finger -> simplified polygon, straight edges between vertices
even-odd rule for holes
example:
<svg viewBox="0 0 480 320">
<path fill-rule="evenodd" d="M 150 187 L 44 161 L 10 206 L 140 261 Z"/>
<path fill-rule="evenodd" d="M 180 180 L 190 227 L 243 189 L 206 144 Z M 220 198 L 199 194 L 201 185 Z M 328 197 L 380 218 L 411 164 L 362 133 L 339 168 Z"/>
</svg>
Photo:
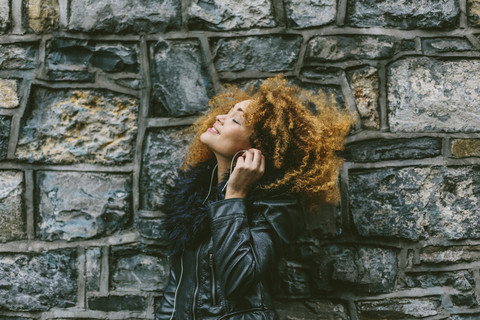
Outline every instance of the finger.
<svg viewBox="0 0 480 320">
<path fill-rule="evenodd" d="M 261 154 L 260 150 L 256 149 L 251 149 L 253 154 L 252 163 L 254 167 L 255 168 L 259 168 L 260 166 L 262 154 Z"/>
<path fill-rule="evenodd" d="M 248 149 L 245 153 L 245 162 L 248 166 L 252 161 L 253 157 L 253 153 L 249 150 Z"/>
<path fill-rule="evenodd" d="M 265 170 L 265 158 L 263 154 L 261 156 L 260 171 L 262 175 L 264 174 Z"/>
</svg>

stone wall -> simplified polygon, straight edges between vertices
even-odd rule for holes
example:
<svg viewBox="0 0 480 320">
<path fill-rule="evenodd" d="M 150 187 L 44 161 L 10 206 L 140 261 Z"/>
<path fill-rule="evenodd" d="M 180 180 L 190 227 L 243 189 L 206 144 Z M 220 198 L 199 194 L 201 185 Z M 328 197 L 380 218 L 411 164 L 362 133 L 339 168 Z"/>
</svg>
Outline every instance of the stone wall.
<svg viewBox="0 0 480 320">
<path fill-rule="evenodd" d="M 167 253 L 159 240 L 161 229 L 159 205 L 191 138 L 178 133 L 206 110 L 206 102 L 228 82 L 243 86 L 278 73 L 286 74 L 289 80 L 311 90 L 322 89 L 359 117 L 348 139 L 341 178 L 342 200 L 338 207 L 325 207 L 309 217 L 308 230 L 287 252 L 278 269 L 277 303 L 282 319 L 436 319 L 463 320 L 480 319 L 480 0 L 317 0 L 170 0 L 0 0 L 0 319 L 16 320 L 119 319 L 152 319 L 168 273 Z"/>
</svg>

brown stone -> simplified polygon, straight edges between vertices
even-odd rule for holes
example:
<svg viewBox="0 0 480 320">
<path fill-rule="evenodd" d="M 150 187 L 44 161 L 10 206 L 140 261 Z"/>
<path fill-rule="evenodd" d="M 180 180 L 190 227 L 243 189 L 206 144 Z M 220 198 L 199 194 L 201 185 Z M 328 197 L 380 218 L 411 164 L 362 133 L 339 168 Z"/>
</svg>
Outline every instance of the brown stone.
<svg viewBox="0 0 480 320">
<path fill-rule="evenodd" d="M 0 108 L 5 108 L 7 109 L 14 108 L 18 107 L 19 103 L 19 98 L 17 92 L 17 84 L 15 80 L 1 79 L 0 80 Z"/>
<path fill-rule="evenodd" d="M 46 31 L 50 31 L 58 29 L 59 23 L 59 13 L 58 0 L 29 0 L 28 4 L 29 24 L 32 29 L 37 33 L 40 33 Z"/>
<path fill-rule="evenodd" d="M 377 71 L 374 67 L 365 68 L 365 69 L 355 71 L 351 75 L 351 84 L 357 108 L 360 115 L 363 127 L 367 129 L 380 129 L 380 123 L 378 109 L 378 87 L 379 85 Z"/>
<path fill-rule="evenodd" d="M 452 142 L 451 150 L 452 156 L 456 158 L 475 157 L 480 157 L 480 139 L 457 139 Z"/>
</svg>

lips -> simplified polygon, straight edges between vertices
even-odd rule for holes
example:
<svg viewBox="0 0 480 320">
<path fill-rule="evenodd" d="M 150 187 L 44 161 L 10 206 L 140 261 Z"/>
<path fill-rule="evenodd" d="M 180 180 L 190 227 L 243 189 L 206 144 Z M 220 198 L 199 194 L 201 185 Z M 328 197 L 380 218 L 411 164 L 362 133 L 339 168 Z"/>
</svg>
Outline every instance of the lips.
<svg viewBox="0 0 480 320">
<path fill-rule="evenodd" d="M 214 126 L 210 128 L 208 128 L 208 131 L 214 134 L 219 134 L 219 133 Z"/>
</svg>

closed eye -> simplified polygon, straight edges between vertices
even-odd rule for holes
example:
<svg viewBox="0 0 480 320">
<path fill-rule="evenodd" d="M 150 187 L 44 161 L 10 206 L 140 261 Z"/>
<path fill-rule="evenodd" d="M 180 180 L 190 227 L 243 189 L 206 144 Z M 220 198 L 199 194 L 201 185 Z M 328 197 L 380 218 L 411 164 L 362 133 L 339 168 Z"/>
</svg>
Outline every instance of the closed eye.
<svg viewBox="0 0 480 320">
<path fill-rule="evenodd" d="M 237 124 L 241 125 L 241 123 L 235 119 L 232 119 L 233 122 Z"/>
</svg>

